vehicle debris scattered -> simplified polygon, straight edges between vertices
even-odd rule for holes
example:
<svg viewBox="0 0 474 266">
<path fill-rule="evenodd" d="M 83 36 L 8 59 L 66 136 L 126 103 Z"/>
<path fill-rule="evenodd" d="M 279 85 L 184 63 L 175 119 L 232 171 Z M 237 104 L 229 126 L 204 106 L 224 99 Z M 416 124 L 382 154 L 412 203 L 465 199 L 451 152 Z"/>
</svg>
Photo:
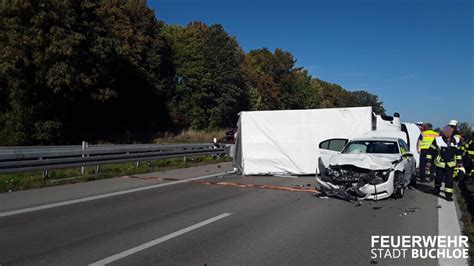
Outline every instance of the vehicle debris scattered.
<svg viewBox="0 0 474 266">
<path fill-rule="evenodd" d="M 417 210 L 421 209 L 417 207 L 411 207 L 413 208 L 408 208 L 403 210 L 403 212 L 398 216 L 406 216 L 414 213 L 418 211 Z"/>
</svg>

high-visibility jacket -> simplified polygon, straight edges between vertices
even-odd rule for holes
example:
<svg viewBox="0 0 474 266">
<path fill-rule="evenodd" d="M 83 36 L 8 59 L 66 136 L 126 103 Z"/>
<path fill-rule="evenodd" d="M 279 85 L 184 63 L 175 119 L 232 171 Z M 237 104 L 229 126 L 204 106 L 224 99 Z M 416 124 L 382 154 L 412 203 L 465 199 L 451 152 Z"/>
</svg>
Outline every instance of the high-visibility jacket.
<svg viewBox="0 0 474 266">
<path fill-rule="evenodd" d="M 471 157 L 474 156 L 474 143 L 473 139 L 471 139 L 465 143 L 461 148 L 462 151 L 464 156 L 468 156 L 470 155 Z"/>
<path fill-rule="evenodd" d="M 430 146 L 431 152 L 425 157 L 429 160 L 433 160 L 434 157 L 434 163 L 436 167 L 443 168 L 454 168 L 458 165 L 462 165 L 462 152 L 460 148 L 457 144 L 455 139 L 451 138 L 449 142 L 443 136 L 437 136 Z"/>
<path fill-rule="evenodd" d="M 432 130 L 427 130 L 422 132 L 422 140 L 420 144 L 420 149 L 429 149 L 431 145 L 435 138 L 439 136 L 437 132 Z"/>
<path fill-rule="evenodd" d="M 469 165 L 470 163 L 471 168 L 471 172 L 465 174 L 474 174 L 474 141 L 472 138 L 462 146 L 461 149 L 463 153 L 464 162 Z"/>
<path fill-rule="evenodd" d="M 460 148 L 462 145 L 461 140 L 462 138 L 460 134 L 455 134 L 453 137 L 457 143 L 457 144 Z"/>
</svg>

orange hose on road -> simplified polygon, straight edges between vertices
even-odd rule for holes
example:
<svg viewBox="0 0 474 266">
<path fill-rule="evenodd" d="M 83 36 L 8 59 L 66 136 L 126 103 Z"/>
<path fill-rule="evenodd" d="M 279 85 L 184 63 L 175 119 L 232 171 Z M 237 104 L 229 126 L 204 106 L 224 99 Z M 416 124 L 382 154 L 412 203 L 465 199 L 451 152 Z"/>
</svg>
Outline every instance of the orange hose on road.
<svg viewBox="0 0 474 266">
<path fill-rule="evenodd" d="M 194 182 L 209 185 L 231 186 L 245 188 L 253 188 L 262 189 L 277 190 L 286 191 L 297 192 L 301 192 L 318 193 L 318 191 L 313 188 L 303 188 L 297 187 L 283 186 L 279 186 L 264 184 L 245 184 L 233 182 L 225 182 L 205 181 L 192 181 Z"/>
<path fill-rule="evenodd" d="M 205 181 L 195 180 L 189 182 L 207 185 L 228 186 L 244 188 L 251 188 L 262 189 L 275 190 L 297 192 L 320 193 L 316 189 L 308 187 L 309 188 L 303 187 L 281 186 L 270 185 L 268 184 L 250 184 L 252 183 L 247 184 L 234 182 L 212 181 Z M 170 181 L 181 180 L 176 178 L 159 177 L 153 176 L 149 177 L 127 176 L 128 178 L 149 179 L 154 179 Z"/>
</svg>

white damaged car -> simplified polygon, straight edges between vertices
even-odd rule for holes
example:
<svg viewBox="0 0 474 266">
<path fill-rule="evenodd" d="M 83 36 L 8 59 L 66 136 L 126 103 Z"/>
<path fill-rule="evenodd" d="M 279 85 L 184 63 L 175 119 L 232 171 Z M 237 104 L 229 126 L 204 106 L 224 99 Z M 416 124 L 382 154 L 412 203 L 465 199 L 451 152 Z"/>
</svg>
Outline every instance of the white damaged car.
<svg viewBox="0 0 474 266">
<path fill-rule="evenodd" d="M 390 197 L 401 198 L 404 194 L 404 189 L 411 183 L 416 181 L 414 176 L 416 164 L 413 154 L 409 152 L 408 146 L 403 139 L 393 138 L 369 137 L 367 138 L 359 138 L 349 141 L 340 152 L 329 157 L 321 173 L 316 176 L 317 182 L 316 188 L 324 195 L 332 197 L 338 197 L 356 203 L 364 199 L 380 200 Z"/>
</svg>

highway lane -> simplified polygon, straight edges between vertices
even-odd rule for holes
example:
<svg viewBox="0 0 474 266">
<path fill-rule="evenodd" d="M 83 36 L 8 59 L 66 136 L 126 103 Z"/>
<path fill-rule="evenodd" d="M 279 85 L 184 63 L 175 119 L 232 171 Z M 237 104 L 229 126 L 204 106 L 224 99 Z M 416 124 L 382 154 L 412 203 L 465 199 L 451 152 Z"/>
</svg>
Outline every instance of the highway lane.
<svg viewBox="0 0 474 266">
<path fill-rule="evenodd" d="M 273 265 L 277 264 L 370 265 L 370 235 L 438 235 L 438 199 L 420 190 L 409 190 L 402 200 L 367 201 L 360 207 L 336 199 L 319 199 L 306 192 L 294 192 L 231 186 L 208 185 L 194 182 L 186 182 L 74 204 L 0 218 L 0 265 L 84 265 L 99 261 L 171 235 L 223 214 L 229 214 L 217 220 L 125 256 L 113 261 L 110 265 L 176 265 L 180 264 L 205 265 Z M 210 181 L 268 184 L 279 186 L 305 185 L 313 181 L 311 177 L 294 179 L 273 177 L 243 177 L 225 174 L 224 178 L 214 177 Z M 374 260 L 381 265 L 437 265 L 437 260 L 388 260 Z M 189 168 L 180 174 L 189 177 L 202 172 Z M 212 171 L 225 171 L 227 166 Z M 175 178 L 178 174 L 168 173 L 167 175 Z M 173 180 L 161 180 L 164 184 Z"/>
</svg>

